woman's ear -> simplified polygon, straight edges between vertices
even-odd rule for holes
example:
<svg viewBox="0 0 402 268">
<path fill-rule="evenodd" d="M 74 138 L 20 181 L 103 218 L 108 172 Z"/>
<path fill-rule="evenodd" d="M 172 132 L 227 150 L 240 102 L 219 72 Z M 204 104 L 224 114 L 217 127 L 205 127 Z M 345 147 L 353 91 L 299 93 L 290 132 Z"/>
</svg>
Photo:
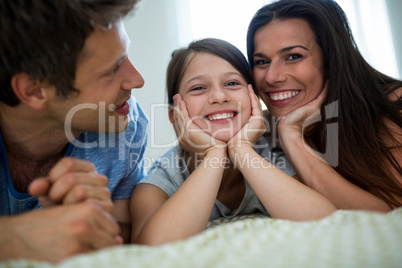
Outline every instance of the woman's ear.
<svg viewBox="0 0 402 268">
<path fill-rule="evenodd" d="M 169 116 L 169 119 L 172 124 L 174 124 L 173 113 L 174 115 L 174 108 L 169 108 L 168 112 Z"/>
<path fill-rule="evenodd" d="M 42 83 L 40 83 L 37 79 L 33 79 L 32 77 L 25 73 L 18 73 L 11 78 L 11 86 L 15 94 L 21 102 L 31 107 L 36 110 L 41 110 L 45 109 L 47 100 L 46 95 L 42 87 Z"/>
</svg>

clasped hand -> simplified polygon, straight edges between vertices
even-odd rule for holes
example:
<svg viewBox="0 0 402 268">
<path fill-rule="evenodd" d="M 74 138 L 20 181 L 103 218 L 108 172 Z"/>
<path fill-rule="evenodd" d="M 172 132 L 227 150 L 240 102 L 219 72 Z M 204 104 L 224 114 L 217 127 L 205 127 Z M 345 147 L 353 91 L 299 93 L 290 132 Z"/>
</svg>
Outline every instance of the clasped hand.
<svg viewBox="0 0 402 268">
<path fill-rule="evenodd" d="M 77 204 L 83 202 L 90 202 L 95 203 L 110 214 L 113 215 L 113 205 L 110 192 L 107 187 L 108 185 L 108 180 L 105 176 L 98 173 L 92 163 L 82 160 L 69 157 L 66 157 L 62 159 L 52 168 L 47 177 L 38 178 L 32 182 L 29 188 L 29 192 L 33 195 L 38 196 L 42 206 L 44 208 L 53 206 L 59 204 Z"/>
<path fill-rule="evenodd" d="M 97 173 L 95 167 L 87 161 L 71 158 L 62 158 L 51 170 L 48 176 L 34 180 L 29 187 L 29 193 L 38 196 L 44 209 L 19 214 L 13 217 L 3 218 L 5 235 L 12 237 L 11 242 L 0 252 L 0 259 L 24 258 L 48 261 L 56 263 L 78 253 L 82 253 L 124 243 L 120 234 L 120 227 L 113 216 L 113 204 L 110 197 L 110 193 L 107 188 L 108 182 L 106 177 Z"/>
</svg>

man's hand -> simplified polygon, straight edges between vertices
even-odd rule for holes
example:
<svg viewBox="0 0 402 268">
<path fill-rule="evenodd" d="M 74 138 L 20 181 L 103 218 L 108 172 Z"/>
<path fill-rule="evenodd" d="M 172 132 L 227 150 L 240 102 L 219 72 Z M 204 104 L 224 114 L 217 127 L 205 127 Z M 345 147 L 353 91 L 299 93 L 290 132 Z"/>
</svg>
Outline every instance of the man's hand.
<svg viewBox="0 0 402 268">
<path fill-rule="evenodd" d="M 15 216 L 4 217 L 0 218 L 0 260 L 23 258 L 44 261 L 49 261 L 55 263 L 73 255 L 107 247 L 122 244 L 122 238 L 118 235 L 120 231 L 119 226 L 111 215 L 105 211 L 98 205 L 89 201 L 89 202 L 72 205 L 56 206 L 48 209 L 32 211 Z"/>
<path fill-rule="evenodd" d="M 98 174 L 93 164 L 87 161 L 69 157 L 65 157 L 58 162 L 50 171 L 48 176 L 36 179 L 29 186 L 29 193 L 33 195 L 38 196 L 42 206 L 45 208 L 58 204 L 75 204 L 88 201 L 98 204 L 103 209 L 112 215 L 113 215 L 113 205 L 110 192 L 107 187 L 108 183 L 108 180 L 104 175 Z"/>
</svg>

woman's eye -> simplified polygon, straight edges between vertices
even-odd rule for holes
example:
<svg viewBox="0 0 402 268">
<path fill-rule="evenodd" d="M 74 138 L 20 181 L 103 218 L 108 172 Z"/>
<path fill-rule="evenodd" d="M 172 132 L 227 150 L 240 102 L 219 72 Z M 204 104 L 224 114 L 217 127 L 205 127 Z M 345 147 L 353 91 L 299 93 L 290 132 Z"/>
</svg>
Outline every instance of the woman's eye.
<svg viewBox="0 0 402 268">
<path fill-rule="evenodd" d="M 288 60 L 297 60 L 302 58 L 304 57 L 300 54 L 292 54 L 288 56 Z"/>
<path fill-rule="evenodd" d="M 268 60 L 264 60 L 260 59 L 261 60 L 256 60 L 254 61 L 254 65 L 260 65 L 269 64 L 269 61 Z"/>
</svg>

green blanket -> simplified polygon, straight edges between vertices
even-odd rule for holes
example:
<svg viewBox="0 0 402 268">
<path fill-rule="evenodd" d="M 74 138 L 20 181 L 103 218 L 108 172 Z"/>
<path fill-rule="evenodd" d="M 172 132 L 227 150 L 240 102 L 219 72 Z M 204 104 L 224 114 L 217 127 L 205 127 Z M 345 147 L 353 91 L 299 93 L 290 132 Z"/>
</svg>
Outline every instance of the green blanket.
<svg viewBox="0 0 402 268">
<path fill-rule="evenodd" d="M 260 215 L 245 216 L 230 220 L 220 219 L 209 223 L 209 227 L 205 232 L 185 240 L 156 247 L 128 245 L 111 248 L 88 254 L 79 255 L 55 265 L 27 260 L 12 261 L 1 263 L 0 267 L 118 267 L 244 267 L 315 267 L 319 268 L 326 267 L 402 267 L 402 207 L 386 214 L 357 211 L 338 211 L 328 217 L 317 221 L 299 222 L 267 218 Z"/>
</svg>

